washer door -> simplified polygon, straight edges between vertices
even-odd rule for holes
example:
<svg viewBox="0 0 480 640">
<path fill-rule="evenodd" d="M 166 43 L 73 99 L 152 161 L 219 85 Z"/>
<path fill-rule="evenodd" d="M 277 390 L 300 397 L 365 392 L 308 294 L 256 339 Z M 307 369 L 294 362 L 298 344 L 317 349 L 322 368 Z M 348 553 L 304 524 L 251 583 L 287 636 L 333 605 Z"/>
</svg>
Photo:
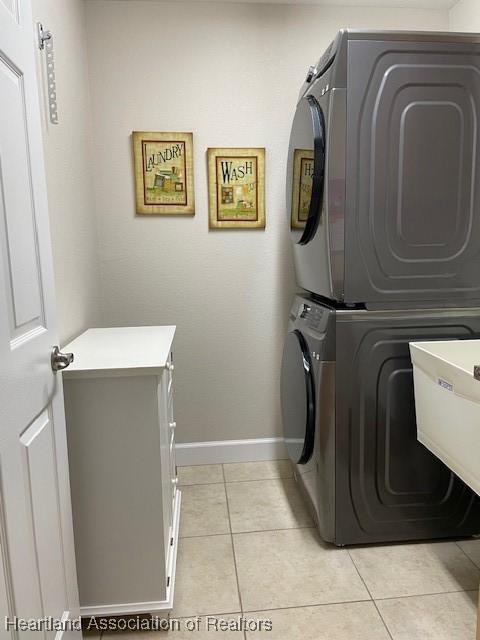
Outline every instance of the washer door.
<svg viewBox="0 0 480 640">
<path fill-rule="evenodd" d="M 304 245 L 308 243 L 314 237 L 322 212 L 324 184 L 326 136 L 324 112 L 314 96 L 309 95 L 299 102 L 292 126 L 288 156 L 286 194 L 287 192 L 287 206 L 291 235 L 293 242 Z"/>
<path fill-rule="evenodd" d="M 288 453 L 292 461 L 297 464 L 306 464 L 313 453 L 315 420 L 315 391 L 312 365 L 307 342 L 300 331 L 295 330 L 287 335 L 283 355 L 281 382 L 281 397 L 284 433 L 284 438 Z"/>
</svg>

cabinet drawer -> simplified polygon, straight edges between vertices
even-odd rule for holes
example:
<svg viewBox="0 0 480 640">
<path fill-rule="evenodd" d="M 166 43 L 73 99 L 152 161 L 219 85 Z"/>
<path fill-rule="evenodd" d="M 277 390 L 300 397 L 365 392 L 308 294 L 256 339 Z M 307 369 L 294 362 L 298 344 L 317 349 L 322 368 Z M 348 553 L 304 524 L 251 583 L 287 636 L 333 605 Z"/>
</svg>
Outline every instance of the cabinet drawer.
<svg viewBox="0 0 480 640">
<path fill-rule="evenodd" d="M 175 438 L 176 422 L 172 419 L 169 423 L 169 433 L 170 449 L 172 446 L 172 441 L 174 445 Z"/>
<path fill-rule="evenodd" d="M 167 390 L 169 399 L 172 397 L 173 393 L 173 376 L 174 366 L 173 357 L 173 353 L 171 353 L 166 365 L 167 373 Z"/>
<path fill-rule="evenodd" d="M 169 453 L 170 473 L 172 481 L 172 499 L 176 498 L 175 497 L 175 493 L 177 485 L 177 473 L 175 451 L 175 436 L 174 429 L 172 429 L 171 432 L 169 448 Z"/>
<path fill-rule="evenodd" d="M 172 506 L 172 510 L 173 508 L 173 504 L 175 500 L 177 488 L 178 478 L 176 474 L 175 456 L 171 456 L 170 461 L 171 465 L 170 467 L 172 471 L 171 485 L 172 487 L 171 492 Z"/>
</svg>

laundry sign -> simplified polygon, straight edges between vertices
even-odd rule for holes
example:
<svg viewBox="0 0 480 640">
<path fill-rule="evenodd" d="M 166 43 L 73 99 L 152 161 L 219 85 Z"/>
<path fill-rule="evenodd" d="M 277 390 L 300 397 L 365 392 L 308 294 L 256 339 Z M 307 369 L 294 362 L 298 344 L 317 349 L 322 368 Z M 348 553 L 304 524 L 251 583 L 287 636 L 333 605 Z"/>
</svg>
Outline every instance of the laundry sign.
<svg viewBox="0 0 480 640">
<path fill-rule="evenodd" d="M 193 161 L 193 137 L 191 133 L 141 132 L 133 132 L 132 136 L 133 140 L 136 188 L 136 206 L 137 214 L 194 214 Z"/>
<path fill-rule="evenodd" d="M 265 179 L 265 148 L 210 148 L 207 153 L 208 157 L 209 187 L 209 228 L 265 228 L 265 219 L 264 185 Z"/>
</svg>

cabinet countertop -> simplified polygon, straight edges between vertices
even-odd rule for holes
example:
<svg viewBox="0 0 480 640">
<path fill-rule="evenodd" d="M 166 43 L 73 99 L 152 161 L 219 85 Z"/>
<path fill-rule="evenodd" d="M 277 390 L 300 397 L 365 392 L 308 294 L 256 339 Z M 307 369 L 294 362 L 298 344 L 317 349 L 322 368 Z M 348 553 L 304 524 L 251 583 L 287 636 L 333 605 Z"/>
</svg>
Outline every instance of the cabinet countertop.
<svg viewBox="0 0 480 640">
<path fill-rule="evenodd" d="M 73 377 L 87 377 L 111 375 L 150 375 L 160 371 L 166 367 L 170 352 L 176 328 L 175 326 L 141 326 L 133 327 L 92 328 L 86 331 L 61 349 L 65 352 L 73 352 L 75 361 L 62 373 L 66 376 Z"/>
</svg>

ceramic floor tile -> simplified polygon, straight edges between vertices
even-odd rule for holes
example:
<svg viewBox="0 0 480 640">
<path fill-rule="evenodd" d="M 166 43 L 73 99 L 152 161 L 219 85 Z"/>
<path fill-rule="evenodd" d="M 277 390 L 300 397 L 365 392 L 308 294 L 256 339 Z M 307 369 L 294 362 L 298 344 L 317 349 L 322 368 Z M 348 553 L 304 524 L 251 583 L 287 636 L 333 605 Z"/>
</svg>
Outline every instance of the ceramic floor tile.
<svg viewBox="0 0 480 640">
<path fill-rule="evenodd" d="M 213 465 L 203 465 L 178 467 L 178 479 L 179 485 L 191 485 L 202 484 L 221 483 L 224 481 L 222 468 L 222 464 L 215 464 Z"/>
<path fill-rule="evenodd" d="M 242 614 L 240 613 L 226 615 L 204 616 L 188 618 L 170 618 L 170 620 L 164 620 L 159 630 L 151 631 L 141 631 L 120 633 L 104 633 L 102 637 L 105 640 L 163 640 L 167 638 L 175 640 L 244 640 L 244 635 L 243 631 L 235 631 L 235 626 L 240 627 L 241 623 Z M 231 626 L 231 630 L 224 630 L 227 625 Z"/>
<path fill-rule="evenodd" d="M 174 610 L 173 608 L 172 617 L 185 617 L 205 614 L 228 613 L 240 610 L 231 538 L 230 534 L 214 536 L 186 538 L 179 540 L 176 577 Z"/>
<path fill-rule="evenodd" d="M 374 599 L 438 593 L 442 592 L 474 589 L 478 588 L 480 573 L 454 542 L 450 542 L 436 543 L 393 545 L 351 549 L 350 554 Z"/>
<path fill-rule="evenodd" d="M 475 638 L 477 592 L 459 592 L 444 594 L 412 597 L 378 601 L 377 605 L 384 620 L 394 640 L 471 640 Z"/>
<path fill-rule="evenodd" d="M 226 487 L 232 528 L 232 532 L 244 532 L 261 530 L 294 528 L 314 525 L 294 479 L 288 479 L 272 479 L 259 481 L 227 483 Z"/>
<path fill-rule="evenodd" d="M 272 460 L 268 461 L 223 464 L 226 482 L 231 482 L 257 480 L 261 480 L 275 478 L 289 478 L 293 476 L 292 466 L 290 460 Z"/>
<path fill-rule="evenodd" d="M 303 528 L 284 530 L 237 534 L 233 535 L 236 559 L 242 602 L 244 611 L 266 610 L 276 608 L 362 600 L 368 600 L 369 596 L 346 550 L 326 546 L 319 539 L 314 529 Z"/>
<path fill-rule="evenodd" d="M 473 539 L 471 540 L 460 541 L 456 543 L 459 545 L 459 546 L 474 563 L 480 568 L 480 539 Z"/>
<path fill-rule="evenodd" d="M 207 484 L 203 485 L 182 486 L 182 500 L 180 524 L 180 537 L 230 533 L 226 496 L 224 484 Z"/>
<path fill-rule="evenodd" d="M 272 623 L 272 629 L 269 633 L 262 631 L 247 631 L 247 640 L 311 640 L 390 640 L 390 637 L 372 601 L 353 603 L 263 611 L 247 614 L 249 618 L 270 619 Z"/>
</svg>

